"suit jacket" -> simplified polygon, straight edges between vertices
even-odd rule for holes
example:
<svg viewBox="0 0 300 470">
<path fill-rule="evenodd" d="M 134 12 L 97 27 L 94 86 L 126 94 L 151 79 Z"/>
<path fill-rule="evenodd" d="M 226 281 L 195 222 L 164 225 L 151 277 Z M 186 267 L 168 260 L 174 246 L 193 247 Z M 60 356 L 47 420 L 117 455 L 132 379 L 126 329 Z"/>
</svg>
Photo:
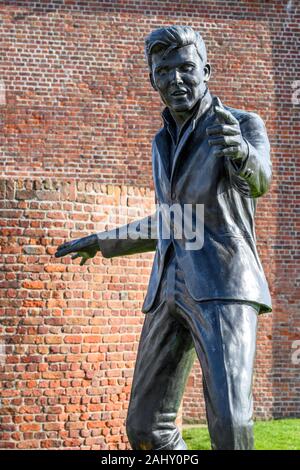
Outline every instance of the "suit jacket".
<svg viewBox="0 0 300 470">
<path fill-rule="evenodd" d="M 179 265 L 183 272 L 188 291 L 195 301 L 220 300 L 235 300 L 255 302 L 260 305 L 260 312 L 272 311 L 269 289 L 257 251 L 254 221 L 257 198 L 263 195 L 268 189 L 271 177 L 270 147 L 265 127 L 261 118 L 256 114 L 224 106 L 239 122 L 243 137 L 248 145 L 248 156 L 242 164 L 238 165 L 226 157 L 216 157 L 212 155 L 212 148 L 208 142 L 207 127 L 220 123 L 214 111 L 214 99 L 208 91 L 202 100 L 196 113 L 183 130 L 183 134 L 176 149 L 171 168 L 169 166 L 170 136 L 168 132 L 167 108 L 164 112 L 165 124 L 154 137 L 152 148 L 152 163 L 156 202 L 166 207 L 176 204 L 183 208 L 185 204 L 189 204 L 195 222 L 197 204 L 202 204 L 204 208 L 204 234 L 203 245 L 198 249 L 187 249 L 186 236 L 177 239 L 173 223 L 168 239 L 162 236 L 162 224 L 158 222 L 158 212 L 142 220 L 120 227 L 117 232 L 117 236 L 111 237 L 112 231 L 98 233 L 99 246 L 104 257 L 113 257 L 156 250 L 147 293 L 142 309 L 144 313 L 150 310 L 155 298 L 164 266 L 164 261 L 168 248 L 172 243 Z M 141 239 L 130 239 L 130 234 L 137 226 L 141 231 Z M 150 232 L 150 222 L 155 227 L 154 234 Z"/>
</svg>

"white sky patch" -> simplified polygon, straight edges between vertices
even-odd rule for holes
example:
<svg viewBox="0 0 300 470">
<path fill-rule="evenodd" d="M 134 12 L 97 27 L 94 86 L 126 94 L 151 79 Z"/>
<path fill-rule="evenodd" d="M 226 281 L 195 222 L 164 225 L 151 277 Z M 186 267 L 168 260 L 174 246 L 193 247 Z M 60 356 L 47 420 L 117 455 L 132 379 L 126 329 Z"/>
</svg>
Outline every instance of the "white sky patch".
<svg viewBox="0 0 300 470">
<path fill-rule="evenodd" d="M 3 79 L 0 79 L 0 105 L 6 105 L 6 92 L 5 83 Z"/>
<path fill-rule="evenodd" d="M 4 343 L 0 341 L 0 364 L 4 364 L 5 363 L 6 355 L 6 350 L 5 345 Z"/>
</svg>

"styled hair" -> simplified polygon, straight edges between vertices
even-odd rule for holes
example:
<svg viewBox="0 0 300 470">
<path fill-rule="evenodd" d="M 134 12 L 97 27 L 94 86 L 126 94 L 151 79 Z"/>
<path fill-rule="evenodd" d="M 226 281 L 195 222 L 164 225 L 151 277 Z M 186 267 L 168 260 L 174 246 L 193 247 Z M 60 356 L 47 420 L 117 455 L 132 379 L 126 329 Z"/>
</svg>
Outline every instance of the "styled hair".
<svg viewBox="0 0 300 470">
<path fill-rule="evenodd" d="M 200 33 L 193 30 L 193 28 L 189 26 L 180 26 L 175 25 L 156 29 L 145 38 L 145 54 L 151 71 L 152 65 L 152 55 L 154 52 L 165 51 L 164 56 L 168 54 L 171 50 L 193 44 L 196 48 L 198 54 L 204 63 L 206 64 L 207 60 L 207 53 L 205 43 Z"/>
</svg>

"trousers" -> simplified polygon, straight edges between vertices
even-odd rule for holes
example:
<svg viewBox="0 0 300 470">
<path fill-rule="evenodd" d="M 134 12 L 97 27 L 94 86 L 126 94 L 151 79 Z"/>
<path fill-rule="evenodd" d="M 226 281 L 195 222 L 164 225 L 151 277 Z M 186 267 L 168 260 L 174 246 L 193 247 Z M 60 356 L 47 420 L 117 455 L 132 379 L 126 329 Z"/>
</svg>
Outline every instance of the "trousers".
<svg viewBox="0 0 300 470">
<path fill-rule="evenodd" d="M 196 357 L 198 357 L 202 371 L 204 397 L 212 450 L 239 449 L 248 450 L 254 448 L 252 413 L 253 415 L 252 381 L 256 344 L 257 319 L 259 307 L 253 303 L 225 300 L 194 301 L 187 290 L 183 275 L 178 265 L 173 251 L 171 249 L 153 307 L 145 316 L 139 344 L 126 423 L 126 432 L 133 450 L 183 450 L 187 447 L 175 422 L 190 371 Z"/>
</svg>

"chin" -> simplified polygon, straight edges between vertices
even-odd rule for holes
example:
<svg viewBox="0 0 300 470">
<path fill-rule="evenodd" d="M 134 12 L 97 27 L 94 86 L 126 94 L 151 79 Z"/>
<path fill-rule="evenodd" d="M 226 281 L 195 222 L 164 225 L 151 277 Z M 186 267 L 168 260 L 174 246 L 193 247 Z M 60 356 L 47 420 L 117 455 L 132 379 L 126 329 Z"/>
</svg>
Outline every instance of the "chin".
<svg viewBox="0 0 300 470">
<path fill-rule="evenodd" d="M 173 110 L 178 112 L 182 112 L 189 111 L 193 106 L 189 103 L 176 103 L 178 104 L 173 104 L 172 107 Z"/>
</svg>

